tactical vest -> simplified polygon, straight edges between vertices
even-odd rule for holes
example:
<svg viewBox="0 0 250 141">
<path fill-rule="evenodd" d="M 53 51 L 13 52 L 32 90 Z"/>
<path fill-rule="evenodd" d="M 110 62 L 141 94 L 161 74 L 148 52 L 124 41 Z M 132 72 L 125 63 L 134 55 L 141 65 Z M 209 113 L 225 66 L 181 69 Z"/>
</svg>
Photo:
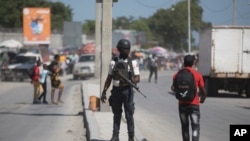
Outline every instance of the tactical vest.
<svg viewBox="0 0 250 141">
<path fill-rule="evenodd" d="M 112 76 L 113 80 L 119 80 L 120 82 L 120 84 L 118 85 L 122 86 L 126 86 L 129 84 L 121 78 L 117 73 L 118 70 L 123 76 L 124 76 L 130 80 L 132 79 L 132 71 L 130 71 L 134 69 L 130 67 L 133 67 L 129 65 L 129 62 L 127 62 L 121 61 L 123 62 L 116 61 L 114 66 Z"/>
</svg>

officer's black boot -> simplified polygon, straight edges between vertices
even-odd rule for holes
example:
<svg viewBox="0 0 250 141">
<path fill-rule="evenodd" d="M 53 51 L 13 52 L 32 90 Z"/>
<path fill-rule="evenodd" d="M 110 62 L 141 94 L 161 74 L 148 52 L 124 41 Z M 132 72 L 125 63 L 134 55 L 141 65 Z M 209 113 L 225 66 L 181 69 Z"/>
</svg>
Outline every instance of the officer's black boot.
<svg viewBox="0 0 250 141">
<path fill-rule="evenodd" d="M 113 133 L 112 137 L 110 141 L 119 141 L 119 133 Z"/>
<path fill-rule="evenodd" d="M 133 133 L 129 133 L 129 140 L 127 141 L 134 141 L 134 134 Z"/>
</svg>

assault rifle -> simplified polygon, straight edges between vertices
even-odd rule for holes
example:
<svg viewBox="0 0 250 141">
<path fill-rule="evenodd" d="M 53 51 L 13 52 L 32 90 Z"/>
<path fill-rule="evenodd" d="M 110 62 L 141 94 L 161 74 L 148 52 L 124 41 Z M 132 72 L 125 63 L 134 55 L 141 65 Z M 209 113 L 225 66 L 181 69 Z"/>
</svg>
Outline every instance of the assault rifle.
<svg viewBox="0 0 250 141">
<path fill-rule="evenodd" d="M 133 83 L 120 72 L 119 70 L 115 69 L 114 72 L 115 73 L 121 77 L 124 81 L 137 90 L 137 92 L 138 92 L 146 98 L 147 98 L 146 95 L 143 94 L 140 90 L 138 86 L 137 86 Z"/>
</svg>

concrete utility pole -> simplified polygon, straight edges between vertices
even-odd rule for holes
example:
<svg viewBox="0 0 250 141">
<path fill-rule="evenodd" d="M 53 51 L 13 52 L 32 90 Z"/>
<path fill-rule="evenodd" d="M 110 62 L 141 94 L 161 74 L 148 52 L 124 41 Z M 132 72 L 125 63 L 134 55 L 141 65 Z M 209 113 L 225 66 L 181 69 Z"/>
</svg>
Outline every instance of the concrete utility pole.
<svg viewBox="0 0 250 141">
<path fill-rule="evenodd" d="M 188 53 L 191 53 L 191 18 L 190 5 L 190 0 L 187 0 L 188 5 L 187 3 L 188 7 Z"/>
<path fill-rule="evenodd" d="M 100 95 L 103 89 L 108 72 L 109 66 L 111 60 L 112 42 L 112 10 L 113 0 L 103 0 L 102 17 L 102 26 L 101 49 L 101 70 L 100 89 Z M 109 107 L 107 102 L 106 104 L 100 104 L 100 111 L 109 111 Z M 107 94 L 109 94 L 109 91 L 107 91 Z M 107 96 L 108 98 L 108 95 Z"/>
<path fill-rule="evenodd" d="M 235 25 L 236 13 L 236 0 L 233 0 L 233 14 L 232 21 L 232 25 Z"/>
<path fill-rule="evenodd" d="M 95 30 L 95 48 L 96 46 L 95 51 L 95 78 L 100 78 L 100 63 L 101 47 L 101 10 L 102 0 L 96 0 L 96 13 Z"/>
</svg>

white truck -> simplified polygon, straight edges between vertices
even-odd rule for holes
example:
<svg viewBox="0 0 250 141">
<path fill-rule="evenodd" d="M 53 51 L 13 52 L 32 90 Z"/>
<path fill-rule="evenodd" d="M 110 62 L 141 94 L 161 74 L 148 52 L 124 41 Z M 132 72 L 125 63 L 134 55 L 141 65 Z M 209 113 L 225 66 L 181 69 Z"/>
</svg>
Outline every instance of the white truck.
<svg viewBox="0 0 250 141">
<path fill-rule="evenodd" d="M 219 94 L 219 90 L 222 90 L 232 92 L 236 92 L 240 95 L 245 94 L 246 97 L 250 97 L 250 26 L 215 26 L 200 32 L 199 47 L 199 56 L 198 69 L 201 73 L 205 81 L 205 85 L 208 95 L 215 96 Z"/>
</svg>

